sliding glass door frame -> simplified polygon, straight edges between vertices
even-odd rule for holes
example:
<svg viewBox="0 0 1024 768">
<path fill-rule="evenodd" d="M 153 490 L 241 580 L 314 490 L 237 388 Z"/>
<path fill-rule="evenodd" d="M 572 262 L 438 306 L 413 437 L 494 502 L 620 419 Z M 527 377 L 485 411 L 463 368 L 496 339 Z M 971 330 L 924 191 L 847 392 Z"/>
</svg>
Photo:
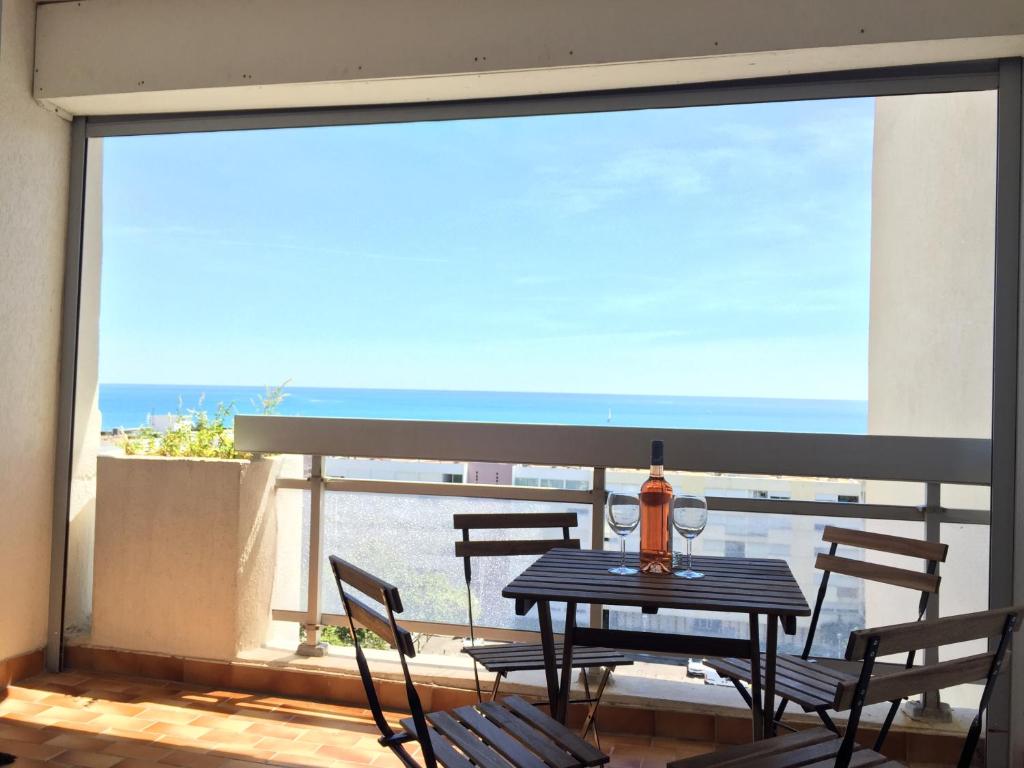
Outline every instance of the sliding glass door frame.
<svg viewBox="0 0 1024 768">
<path fill-rule="evenodd" d="M 677 86 L 514 98 L 333 108 L 185 114 L 76 117 L 73 121 L 60 365 L 58 430 L 55 462 L 50 601 L 46 666 L 51 670 L 61 669 L 73 444 L 76 426 L 75 397 L 80 335 L 86 181 L 90 142 L 109 137 L 196 132 L 335 126 L 593 112 L 989 90 L 998 91 L 994 323 L 990 564 L 990 602 L 993 607 L 1024 602 L 1024 359 L 1022 240 L 1022 158 L 1024 154 L 1022 59 L 1014 58 Z M 988 722 L 989 766 L 1013 765 L 1024 752 L 1024 663 L 1011 663 L 1011 674 L 1005 676 L 993 699 Z"/>
</svg>

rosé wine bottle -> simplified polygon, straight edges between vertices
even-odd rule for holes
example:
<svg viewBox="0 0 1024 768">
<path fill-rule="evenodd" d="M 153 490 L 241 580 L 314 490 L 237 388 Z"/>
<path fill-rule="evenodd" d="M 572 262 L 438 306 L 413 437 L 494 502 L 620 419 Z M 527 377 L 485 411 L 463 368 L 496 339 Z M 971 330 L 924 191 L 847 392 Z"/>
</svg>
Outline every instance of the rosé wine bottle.
<svg viewBox="0 0 1024 768">
<path fill-rule="evenodd" d="M 640 505 L 640 569 L 642 573 L 659 574 L 668 574 L 672 572 L 672 538 L 671 511 L 673 495 L 673 489 L 664 476 L 664 451 L 662 441 L 653 441 L 650 477 L 641 486 L 639 497 Z"/>
</svg>

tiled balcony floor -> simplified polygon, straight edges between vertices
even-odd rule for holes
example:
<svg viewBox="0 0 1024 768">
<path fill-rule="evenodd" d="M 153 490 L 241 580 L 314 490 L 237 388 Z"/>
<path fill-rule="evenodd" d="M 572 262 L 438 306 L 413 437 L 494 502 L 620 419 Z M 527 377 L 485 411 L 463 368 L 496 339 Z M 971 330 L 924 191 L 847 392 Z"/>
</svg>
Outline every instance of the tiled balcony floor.
<svg viewBox="0 0 1024 768">
<path fill-rule="evenodd" d="M 39 676 L 10 687 L 0 706 L 0 752 L 15 754 L 17 768 L 41 768 L 45 765 L 90 768 L 252 768 L 257 765 L 300 766 L 332 766 L 344 768 L 402 765 L 389 751 L 376 744 L 376 729 L 367 710 L 316 702 L 137 678 L 66 673 Z M 602 733 L 602 748 L 611 755 L 611 766 L 623 768 L 661 768 L 669 761 L 713 749 L 710 743 Z"/>
</svg>

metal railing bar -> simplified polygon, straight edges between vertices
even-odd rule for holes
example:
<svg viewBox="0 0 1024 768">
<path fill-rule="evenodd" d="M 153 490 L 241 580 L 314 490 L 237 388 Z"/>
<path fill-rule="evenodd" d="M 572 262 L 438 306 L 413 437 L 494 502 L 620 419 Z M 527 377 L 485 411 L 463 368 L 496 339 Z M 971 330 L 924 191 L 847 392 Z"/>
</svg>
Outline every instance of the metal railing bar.
<svg viewBox="0 0 1024 768">
<path fill-rule="evenodd" d="M 330 491 L 437 496 L 560 503 L 574 503 L 590 505 L 594 510 L 594 519 L 598 519 L 604 503 L 604 488 L 581 491 L 521 486 L 478 485 L 472 484 L 331 478 L 323 481 L 324 490 Z M 707 496 L 709 509 L 716 511 L 803 516 L 923 522 L 926 518 L 925 510 L 918 506 L 843 502 L 776 499 L 760 499 Z M 939 518 L 941 523 L 987 525 L 990 517 L 989 510 L 943 508 Z M 278 478 L 277 489 L 308 490 L 312 481 L 302 478 Z"/>
<path fill-rule="evenodd" d="M 306 611 L 302 610 L 272 609 L 272 619 L 276 621 L 283 621 L 290 622 L 305 623 L 308 615 Z"/>
<path fill-rule="evenodd" d="M 939 543 L 943 513 L 941 502 L 941 483 L 932 482 L 927 484 L 925 490 L 925 503 L 922 508 L 924 515 L 926 539 L 932 543 Z M 934 716 L 941 712 L 941 699 L 939 690 L 929 690 L 922 695 L 922 708 Z M 940 606 L 941 590 L 932 595 L 926 607 L 926 619 L 930 621 L 938 619 L 941 612 Z M 935 646 L 924 649 L 924 660 L 926 665 L 933 665 L 939 663 L 939 648 Z M 941 564 L 936 562 L 934 573 L 941 576 Z"/>
<path fill-rule="evenodd" d="M 606 468 L 596 466 L 593 470 L 592 481 L 593 489 L 592 494 L 591 535 L 590 548 L 594 550 L 604 550 L 605 518 L 605 502 L 607 497 L 606 480 Z M 602 628 L 603 604 L 591 604 L 589 610 L 588 626 L 592 628 Z M 596 523 L 600 520 L 601 524 Z"/>
<path fill-rule="evenodd" d="M 924 514 L 918 506 L 874 504 L 849 502 L 792 500 L 788 499 L 766 499 L 707 496 L 708 510 L 716 511 L 807 516 L 924 521 Z"/>
<path fill-rule="evenodd" d="M 576 503 L 590 505 L 594 499 L 594 492 L 589 490 L 571 490 L 528 486 L 406 481 L 334 478 L 325 481 L 325 490 L 330 491 L 464 497 L 566 503 Z"/>
<path fill-rule="evenodd" d="M 790 433 L 740 431 L 537 425 L 238 415 L 235 420 L 235 442 L 240 451 L 397 459 L 463 461 L 470 456 L 479 461 L 550 466 L 580 466 L 643 469 L 652 439 L 663 440 L 666 451 L 666 470 L 677 471 L 920 482 L 937 481 L 950 484 L 988 485 L 991 473 L 991 442 L 984 439 Z"/>
<path fill-rule="evenodd" d="M 310 498 L 309 566 L 307 576 L 307 616 L 304 622 L 306 630 L 305 640 L 299 644 L 297 651 L 299 655 L 313 656 L 322 655 L 325 649 L 321 648 L 319 640 L 319 629 L 317 623 L 321 612 L 320 605 L 321 545 L 323 534 L 323 518 L 322 514 L 323 486 L 322 472 L 323 466 L 323 457 L 319 455 L 311 455 Z"/>
<path fill-rule="evenodd" d="M 587 490 L 571 490 L 531 486 L 488 485 L 480 484 L 340 478 L 324 478 L 324 490 L 334 492 L 354 492 L 361 493 L 436 496 L 514 500 L 561 503 L 576 503 L 590 505 L 594 502 L 594 492 Z M 311 482 L 304 478 L 278 478 L 276 485 L 277 489 L 308 490 Z"/>
<path fill-rule="evenodd" d="M 739 498 L 729 497 L 707 496 L 708 510 L 733 512 L 843 518 L 924 522 L 927 516 L 924 508 L 917 506 L 845 502 Z M 940 522 L 964 524 L 988 524 L 989 514 L 988 510 L 944 509 L 940 515 Z"/>
<path fill-rule="evenodd" d="M 940 524 L 959 524 L 990 525 L 991 514 L 989 510 L 964 509 L 950 508 L 942 508 L 937 517 Z"/>
</svg>

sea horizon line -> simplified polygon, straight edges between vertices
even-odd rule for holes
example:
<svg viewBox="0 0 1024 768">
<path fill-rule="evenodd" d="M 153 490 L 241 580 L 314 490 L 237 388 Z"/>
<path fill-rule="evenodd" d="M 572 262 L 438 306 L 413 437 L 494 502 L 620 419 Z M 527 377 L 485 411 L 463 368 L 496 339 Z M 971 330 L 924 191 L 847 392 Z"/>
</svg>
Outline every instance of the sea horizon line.
<svg viewBox="0 0 1024 768">
<path fill-rule="evenodd" d="M 765 395 L 723 395 L 655 393 L 657 394 L 534 390 L 494 390 L 404 387 L 362 387 L 327 385 L 286 385 L 283 390 L 335 390 L 359 392 L 402 392 L 489 395 L 532 395 L 641 398 L 659 398 L 739 400 L 758 400 L 847 403 L 867 404 L 867 398 L 811 397 Z M 106 382 L 99 382 L 99 387 L 135 387 L 209 389 L 243 389 L 264 390 L 281 385 L 253 384 L 197 384 L 173 383 Z"/>
</svg>

